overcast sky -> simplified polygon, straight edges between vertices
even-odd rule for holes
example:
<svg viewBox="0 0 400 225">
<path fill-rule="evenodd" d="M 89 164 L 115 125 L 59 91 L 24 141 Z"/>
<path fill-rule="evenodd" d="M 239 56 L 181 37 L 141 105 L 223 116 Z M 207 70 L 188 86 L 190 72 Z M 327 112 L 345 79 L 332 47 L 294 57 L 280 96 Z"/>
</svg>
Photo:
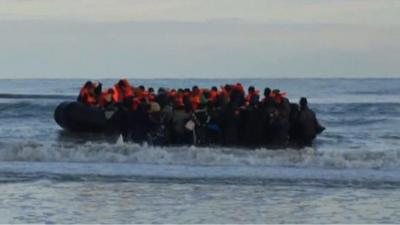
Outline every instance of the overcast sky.
<svg viewBox="0 0 400 225">
<path fill-rule="evenodd" d="M 115 78 L 119 77 L 142 78 L 190 77 L 201 78 L 243 78 L 252 77 L 263 78 L 296 77 L 400 77 L 400 0 L 394 0 L 130 0 L 0 0 L 0 78 Z"/>
</svg>

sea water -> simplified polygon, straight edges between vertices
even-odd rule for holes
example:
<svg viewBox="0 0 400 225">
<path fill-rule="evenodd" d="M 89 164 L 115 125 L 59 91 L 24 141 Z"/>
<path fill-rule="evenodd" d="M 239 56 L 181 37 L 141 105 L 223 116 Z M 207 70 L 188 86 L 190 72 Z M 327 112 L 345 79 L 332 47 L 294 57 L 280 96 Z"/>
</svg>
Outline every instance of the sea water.
<svg viewBox="0 0 400 225">
<path fill-rule="evenodd" d="M 327 129 L 316 139 L 314 147 L 301 149 L 281 149 L 275 150 L 260 148 L 254 150 L 220 147 L 216 148 L 187 146 L 175 147 L 152 146 L 118 142 L 118 137 L 88 134 L 73 134 L 63 131 L 53 120 L 54 110 L 59 103 L 76 99 L 78 93 L 85 80 L 0 80 L 0 223 L 246 223 L 399 223 L 400 216 L 400 79 L 280 79 L 224 80 L 131 80 L 131 84 L 149 87 L 190 87 L 194 85 L 208 87 L 240 82 L 247 86 L 254 85 L 261 90 L 265 87 L 278 88 L 286 92 L 290 101 L 297 102 L 301 96 L 308 97 L 310 106 L 316 113 L 319 120 Z M 104 87 L 113 85 L 117 80 L 102 80 Z"/>
</svg>

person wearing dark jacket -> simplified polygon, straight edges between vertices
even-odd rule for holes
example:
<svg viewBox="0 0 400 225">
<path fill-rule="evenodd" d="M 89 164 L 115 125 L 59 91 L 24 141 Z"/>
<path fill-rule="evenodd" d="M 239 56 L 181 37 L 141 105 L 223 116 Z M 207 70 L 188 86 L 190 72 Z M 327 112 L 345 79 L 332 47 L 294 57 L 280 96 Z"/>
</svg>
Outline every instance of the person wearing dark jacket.
<svg viewBox="0 0 400 225">
<path fill-rule="evenodd" d="M 263 134 L 264 129 L 268 119 L 268 115 L 264 107 L 259 107 L 262 105 L 258 103 L 258 95 L 250 104 L 245 110 L 244 125 L 244 131 L 242 143 L 246 146 L 253 147 L 257 147 L 261 146 L 265 138 Z"/>
<path fill-rule="evenodd" d="M 229 93 L 229 101 L 224 111 L 223 132 L 223 136 L 224 144 L 228 146 L 239 146 L 241 139 L 241 135 L 243 132 L 243 124 L 241 112 L 242 106 L 246 105 L 245 104 L 245 99 L 244 92 L 240 84 L 235 84 L 232 88 Z"/>
<path fill-rule="evenodd" d="M 166 130 L 166 127 L 163 120 L 164 120 L 164 115 L 162 114 L 160 105 L 156 102 L 151 102 L 149 107 L 148 116 L 150 122 L 149 124 L 148 143 L 154 145 L 164 145 L 168 144 L 168 138 Z"/>
<path fill-rule="evenodd" d="M 210 102 L 212 101 L 208 102 L 208 115 L 210 116 L 210 120 L 207 127 L 207 135 L 209 143 L 210 144 L 218 144 L 222 145 L 223 138 L 222 137 L 222 130 L 224 118 L 224 110 L 222 106 L 216 101 L 217 102 Z"/>
<path fill-rule="evenodd" d="M 236 146 L 239 144 L 240 136 L 240 129 L 241 121 L 240 108 L 236 107 L 233 104 L 229 103 L 224 113 L 223 132 L 224 145 L 229 146 Z"/>
<path fill-rule="evenodd" d="M 264 90 L 264 98 L 262 100 L 262 105 L 265 106 L 271 106 L 275 105 L 275 103 L 274 99 L 271 95 L 271 89 L 267 87 Z"/>
<path fill-rule="evenodd" d="M 288 99 L 284 97 L 284 93 L 281 93 L 279 89 L 273 89 L 272 94 L 274 101 L 272 109 L 275 109 L 274 112 L 273 118 L 270 118 L 269 128 L 270 128 L 269 132 L 270 138 L 270 143 L 268 143 L 269 147 L 274 148 L 286 148 L 289 140 L 289 133 L 290 125 L 289 120 L 290 108 L 290 104 Z"/>
<path fill-rule="evenodd" d="M 149 105 L 144 102 L 141 102 L 138 107 L 135 111 L 131 112 L 132 120 L 130 124 L 130 132 L 132 141 L 136 143 L 142 143 L 147 141 L 148 134 L 152 126 L 148 113 L 149 109 Z"/>
<path fill-rule="evenodd" d="M 300 147 L 308 146 L 312 146 L 312 142 L 314 138 L 315 140 L 316 135 L 322 133 L 322 131 L 326 129 L 325 128 L 319 124 L 314 112 L 308 107 L 308 103 L 306 98 L 302 97 L 300 100 L 300 112 L 298 116 L 298 124 L 301 131 L 300 138 Z"/>
<path fill-rule="evenodd" d="M 193 142 L 192 135 L 192 131 L 189 131 L 186 127 L 186 125 L 191 118 L 190 104 L 188 105 L 182 105 L 176 102 L 174 108 L 174 112 L 173 110 L 171 125 L 172 123 L 171 136 L 171 140 L 172 144 L 192 144 Z"/>
<path fill-rule="evenodd" d="M 290 111 L 289 120 L 290 124 L 289 135 L 289 142 L 291 146 L 296 147 L 301 139 L 301 132 L 298 120 L 300 112 L 300 108 L 298 103 L 290 103 L 291 110 Z"/>
<path fill-rule="evenodd" d="M 98 82 L 87 81 L 82 88 L 81 87 L 80 93 L 77 99 L 77 101 L 83 103 L 87 105 L 94 106 L 99 103 L 102 92 L 102 84 Z"/>
</svg>

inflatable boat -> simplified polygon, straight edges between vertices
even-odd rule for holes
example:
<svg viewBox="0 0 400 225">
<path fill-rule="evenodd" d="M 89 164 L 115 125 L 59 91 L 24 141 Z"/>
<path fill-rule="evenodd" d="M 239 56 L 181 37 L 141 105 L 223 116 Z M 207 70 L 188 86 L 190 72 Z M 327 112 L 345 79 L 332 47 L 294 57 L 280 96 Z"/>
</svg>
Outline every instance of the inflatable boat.
<svg viewBox="0 0 400 225">
<path fill-rule="evenodd" d="M 103 132 L 118 129 L 118 125 L 115 121 L 117 113 L 113 111 L 105 111 L 99 108 L 93 107 L 83 104 L 79 102 L 62 102 L 56 109 L 54 113 L 54 118 L 58 125 L 64 129 L 73 132 Z"/>
<path fill-rule="evenodd" d="M 311 135 L 305 142 L 302 138 L 302 134 L 308 134 L 292 120 L 292 125 L 282 126 L 279 121 L 268 129 L 275 129 L 272 133 L 268 133 L 267 139 L 253 132 L 244 133 L 251 135 L 248 139 L 244 139 L 248 136 L 240 136 L 240 131 L 234 128 L 227 126 L 225 131 L 210 132 L 216 130 L 209 126 L 214 124 L 206 122 L 204 123 L 199 122 L 198 112 L 193 113 L 192 118 L 186 122 L 184 133 L 180 133 L 181 135 L 169 136 L 173 130 L 166 130 L 165 126 L 160 123 L 154 127 L 152 124 L 146 123 L 150 119 L 139 114 L 127 114 L 124 110 L 119 108 L 107 110 L 86 105 L 79 102 L 62 102 L 56 109 L 54 113 L 54 118 L 58 125 L 67 131 L 75 133 L 81 132 L 98 133 L 116 133 L 120 134 L 134 142 L 145 142 L 156 145 L 179 144 L 210 145 L 210 144 L 235 146 L 238 145 L 246 147 L 255 146 L 263 146 L 284 147 L 291 143 L 300 146 L 311 146 L 313 139 L 325 129 L 316 121 L 310 121 L 312 126 L 316 123 L 316 133 Z M 232 130 L 237 132 L 230 136 L 237 139 L 222 137 L 222 135 L 229 135 Z M 263 133 L 265 128 L 258 126 L 253 130 Z M 285 131 L 286 128 L 288 136 L 283 136 L 280 131 Z M 209 115 L 208 118 L 204 120 L 209 122 Z M 263 139 L 253 139 L 261 137 Z M 245 131 L 254 129 L 245 129 Z M 248 123 L 253 125 L 256 123 Z"/>
</svg>

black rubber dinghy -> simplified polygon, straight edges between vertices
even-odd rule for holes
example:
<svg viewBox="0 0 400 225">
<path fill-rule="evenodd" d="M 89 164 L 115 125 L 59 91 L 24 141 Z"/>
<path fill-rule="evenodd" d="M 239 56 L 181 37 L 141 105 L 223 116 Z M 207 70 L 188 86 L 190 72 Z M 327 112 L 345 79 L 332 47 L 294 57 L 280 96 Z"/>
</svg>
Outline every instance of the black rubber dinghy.
<svg viewBox="0 0 400 225">
<path fill-rule="evenodd" d="M 91 107 L 81 103 L 77 102 L 62 102 L 56 109 L 54 114 L 54 118 L 58 125 L 59 125 L 66 130 L 70 131 L 89 132 L 102 132 L 110 128 L 104 111 L 101 109 L 95 107 Z"/>
</svg>

